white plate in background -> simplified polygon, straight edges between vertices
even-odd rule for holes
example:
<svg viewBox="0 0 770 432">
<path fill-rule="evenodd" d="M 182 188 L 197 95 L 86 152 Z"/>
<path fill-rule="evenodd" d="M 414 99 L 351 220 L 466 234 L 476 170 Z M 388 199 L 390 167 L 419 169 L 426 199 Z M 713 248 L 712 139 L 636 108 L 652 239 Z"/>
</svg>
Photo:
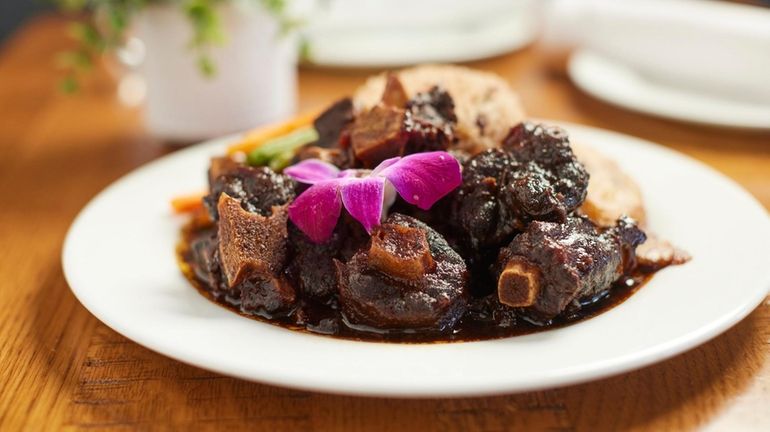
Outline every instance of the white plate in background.
<svg viewBox="0 0 770 432">
<path fill-rule="evenodd" d="M 209 301 L 187 282 L 177 267 L 174 250 L 184 219 L 170 214 L 169 201 L 173 196 L 203 189 L 210 156 L 223 152 L 228 140 L 220 139 L 171 154 L 134 171 L 104 190 L 83 209 L 69 230 L 63 250 L 63 267 L 68 282 L 80 302 L 101 321 L 135 342 L 180 361 L 231 376 L 287 387 L 346 394 L 417 397 L 495 394 L 554 387 L 595 379 L 635 369 L 676 355 L 710 339 L 742 319 L 761 302 L 770 286 L 770 220 L 764 208 L 732 181 L 713 170 L 678 153 L 632 137 L 582 126 L 566 125 L 575 140 L 590 144 L 618 161 L 639 183 L 647 204 L 649 225 L 655 232 L 688 250 L 695 258 L 688 264 L 663 270 L 625 302 L 594 318 L 563 328 L 499 340 L 438 344 L 405 344 L 360 342 L 296 332 L 243 317 Z"/>
<path fill-rule="evenodd" d="M 704 94 L 654 81 L 626 66 L 605 56 L 586 50 L 580 50 L 570 55 L 568 71 L 570 77 L 577 87 L 596 98 L 623 108 L 660 117 L 689 122 L 723 127 L 770 130 L 770 104 L 729 99 L 715 95 Z"/>
<path fill-rule="evenodd" d="M 423 63 L 472 61 L 503 54 L 521 48 L 535 39 L 539 25 L 539 3 L 535 0 L 479 0 L 471 2 L 464 0 L 329 0 L 318 5 L 301 31 L 307 43 L 308 63 L 321 66 L 342 67 L 394 67 Z"/>
</svg>

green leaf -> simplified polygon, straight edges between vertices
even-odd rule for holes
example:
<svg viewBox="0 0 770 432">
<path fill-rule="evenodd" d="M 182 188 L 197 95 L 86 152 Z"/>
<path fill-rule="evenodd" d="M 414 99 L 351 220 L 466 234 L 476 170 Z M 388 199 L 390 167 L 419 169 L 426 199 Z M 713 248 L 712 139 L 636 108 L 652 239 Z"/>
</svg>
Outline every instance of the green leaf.
<svg viewBox="0 0 770 432">
<path fill-rule="evenodd" d="M 74 76 L 67 76 L 59 82 L 59 88 L 63 93 L 68 94 L 72 94 L 77 92 L 80 87 L 78 82 Z"/>
<path fill-rule="evenodd" d="M 267 11 L 277 16 L 282 15 L 285 9 L 286 5 L 286 0 L 262 0 L 263 5 Z"/>
<path fill-rule="evenodd" d="M 69 27 L 69 32 L 71 36 L 82 44 L 86 48 L 98 51 L 103 51 L 106 47 L 105 42 L 98 30 L 92 24 L 88 23 L 76 22 Z"/>
<path fill-rule="evenodd" d="M 192 44 L 195 47 L 201 47 L 210 44 L 215 44 L 224 42 L 224 35 L 222 31 L 219 16 L 214 7 L 212 0 L 189 0 L 184 6 L 186 15 L 193 25 L 194 33 Z"/>
<path fill-rule="evenodd" d="M 212 77 L 216 75 L 216 67 L 211 58 L 206 55 L 201 55 L 198 59 L 198 67 L 202 74 L 206 77 Z"/>
<path fill-rule="evenodd" d="M 69 51 L 60 53 L 57 57 L 57 63 L 61 68 L 66 69 L 81 70 L 83 71 L 92 69 L 93 61 L 89 52 L 81 49 L 76 51 Z"/>
</svg>

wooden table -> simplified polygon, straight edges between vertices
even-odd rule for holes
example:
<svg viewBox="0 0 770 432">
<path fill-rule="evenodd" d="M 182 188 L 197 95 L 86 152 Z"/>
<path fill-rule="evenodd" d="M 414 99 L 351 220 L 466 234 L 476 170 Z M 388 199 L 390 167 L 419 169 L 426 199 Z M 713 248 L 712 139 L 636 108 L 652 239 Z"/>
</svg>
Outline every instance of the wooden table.
<svg viewBox="0 0 770 432">
<path fill-rule="evenodd" d="M 78 97 L 57 94 L 53 55 L 65 45 L 63 21 L 52 16 L 34 20 L 0 49 L 0 311 L 0 430 L 77 429 L 184 429 L 246 428 L 260 430 L 443 430 L 601 430 L 634 429 L 666 430 L 705 427 L 715 430 L 770 430 L 770 305 L 767 301 L 737 326 L 705 345 L 663 363 L 609 379 L 559 389 L 507 396 L 445 400 L 395 400 L 336 396 L 277 388 L 225 377 L 173 361 L 133 343 L 100 323 L 77 302 L 63 278 L 59 257 L 65 232 L 79 209 L 98 191 L 134 168 L 170 150 L 141 131 L 138 112 L 118 104 L 112 81 L 101 71 Z M 531 114 L 601 127 L 650 139 L 700 159 L 738 181 L 770 208 L 770 135 L 689 126 L 633 114 L 594 100 L 578 92 L 562 74 L 548 72 L 536 49 L 473 64 L 478 68 L 496 71 L 517 89 Z M 301 108 L 320 106 L 348 92 L 361 83 L 368 72 L 303 70 L 300 75 Z"/>
</svg>

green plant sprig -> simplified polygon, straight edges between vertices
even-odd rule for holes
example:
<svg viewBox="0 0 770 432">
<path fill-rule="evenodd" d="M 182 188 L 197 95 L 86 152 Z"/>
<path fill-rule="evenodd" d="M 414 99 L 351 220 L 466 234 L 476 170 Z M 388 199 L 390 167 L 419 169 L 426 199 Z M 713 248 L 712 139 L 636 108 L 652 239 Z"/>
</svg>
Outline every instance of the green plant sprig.
<svg viewBox="0 0 770 432">
<path fill-rule="evenodd" d="M 187 18 L 193 30 L 193 35 L 188 47 L 195 53 L 197 66 L 204 76 L 210 77 L 216 75 L 216 67 L 209 55 L 209 48 L 224 43 L 226 38 L 216 6 L 228 0 L 51 0 L 65 13 L 87 14 L 86 18 L 78 20 L 69 27 L 69 34 L 79 43 L 77 48 L 60 54 L 57 59 L 57 63 L 65 72 L 65 76 L 59 85 L 64 92 L 71 93 L 79 89 L 79 78 L 85 73 L 92 69 L 97 58 L 120 47 L 124 42 L 131 19 L 142 9 L 151 4 L 176 4 Z M 281 34 L 287 33 L 300 24 L 286 16 L 286 0 L 251 0 L 258 2 L 279 21 Z"/>
</svg>

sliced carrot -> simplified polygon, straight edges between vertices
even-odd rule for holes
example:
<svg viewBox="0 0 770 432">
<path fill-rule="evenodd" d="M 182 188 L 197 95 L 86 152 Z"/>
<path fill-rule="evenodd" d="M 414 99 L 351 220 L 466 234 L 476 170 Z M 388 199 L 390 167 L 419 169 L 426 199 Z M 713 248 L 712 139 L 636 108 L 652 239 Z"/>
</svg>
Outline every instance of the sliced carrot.
<svg viewBox="0 0 770 432">
<path fill-rule="evenodd" d="M 240 152 L 248 153 L 257 148 L 269 140 L 289 133 L 299 128 L 312 124 L 313 120 L 320 114 L 316 111 L 301 114 L 284 122 L 258 128 L 247 133 L 242 140 L 230 146 L 227 152 L 230 155 Z"/>
<path fill-rule="evenodd" d="M 198 194 L 193 194 L 181 196 L 176 197 L 171 200 L 171 205 L 175 213 L 191 213 L 203 208 L 203 202 L 202 200 L 206 193 L 196 193 Z"/>
</svg>

